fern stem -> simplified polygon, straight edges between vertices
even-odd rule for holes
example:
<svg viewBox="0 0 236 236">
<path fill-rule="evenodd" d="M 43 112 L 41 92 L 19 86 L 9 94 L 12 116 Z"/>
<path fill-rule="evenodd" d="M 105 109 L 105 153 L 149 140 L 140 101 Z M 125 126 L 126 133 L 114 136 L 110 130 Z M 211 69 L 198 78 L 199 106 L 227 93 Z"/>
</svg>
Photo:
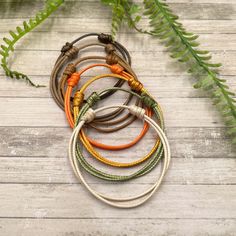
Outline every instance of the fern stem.
<svg viewBox="0 0 236 236">
<path fill-rule="evenodd" d="M 231 100 L 225 90 L 221 84 L 216 78 L 212 71 L 206 66 L 204 65 L 199 57 L 195 51 L 183 35 L 173 23 L 166 11 L 163 7 L 159 2 L 158 0 L 155 0 L 156 5 L 157 5 L 162 12 L 172 29 L 178 36 L 182 42 L 183 44 L 187 46 L 188 50 L 192 55 L 195 59 L 201 68 L 202 67 L 207 73 L 207 74 L 211 76 L 217 86 L 221 89 L 222 93 L 230 106 L 231 111 L 234 117 L 236 118 L 236 111 L 234 106 Z"/>
<path fill-rule="evenodd" d="M 23 29 L 19 27 L 16 28 L 17 32 L 17 33 L 12 32 L 14 31 L 10 31 L 10 33 L 13 38 L 13 39 L 4 38 L 5 44 L 6 45 L 1 45 L 2 49 L 2 51 L 0 51 L 1 57 L 2 55 L 1 65 L 5 72 L 7 76 L 9 76 L 12 78 L 22 79 L 26 80 L 29 84 L 35 87 L 44 87 L 46 86 L 38 85 L 34 84 L 29 78 L 28 76 L 22 73 L 15 71 L 11 71 L 11 70 L 8 65 L 7 60 L 11 51 L 15 50 L 14 49 L 15 44 L 23 37 L 34 29 L 51 15 L 64 1 L 65 0 L 51 0 L 46 2 L 46 6 L 44 10 L 43 11 L 38 13 L 34 19 L 30 19 L 28 23 L 24 22 L 23 23 Z"/>
</svg>

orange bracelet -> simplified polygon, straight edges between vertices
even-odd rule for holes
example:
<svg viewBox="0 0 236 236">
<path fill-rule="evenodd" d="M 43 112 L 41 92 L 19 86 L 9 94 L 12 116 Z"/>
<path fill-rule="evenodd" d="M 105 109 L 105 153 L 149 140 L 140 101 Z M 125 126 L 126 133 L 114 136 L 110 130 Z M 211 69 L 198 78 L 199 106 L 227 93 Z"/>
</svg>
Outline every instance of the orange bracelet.
<svg viewBox="0 0 236 236">
<path fill-rule="evenodd" d="M 89 141 L 92 145 L 98 148 L 106 150 L 111 150 L 116 151 L 126 149 L 131 147 L 138 143 L 143 137 L 147 132 L 149 128 L 149 126 L 145 121 L 143 128 L 137 137 L 131 142 L 127 144 L 121 144 L 116 146 L 114 145 L 109 145 L 101 143 L 98 142 L 92 139 L 85 135 L 84 131 L 82 130 L 81 129 L 82 138 Z M 152 113 L 150 109 L 146 109 L 146 116 L 147 114 L 150 118 L 152 115 Z"/>
<path fill-rule="evenodd" d="M 72 74 L 72 75 L 68 80 L 68 85 L 65 96 L 65 110 L 67 118 L 71 127 L 73 128 L 74 124 L 74 120 L 71 111 L 71 106 L 70 99 L 73 88 L 77 85 L 80 79 L 81 74 L 85 72 L 87 70 L 94 67 L 99 66 L 103 66 L 111 69 L 112 72 L 122 76 L 126 78 L 126 80 L 129 80 L 133 78 L 129 73 L 125 72 L 123 68 L 117 64 L 113 65 L 101 64 L 96 64 L 89 66 L 80 71 L 80 72 Z M 145 122 L 142 130 L 138 136 L 131 142 L 130 143 L 116 146 L 103 144 L 89 138 L 87 138 L 90 143 L 94 146 L 101 149 L 112 150 L 120 150 L 125 149 L 131 147 L 141 140 L 148 130 L 149 126 L 146 122 Z M 83 101 L 83 96 L 80 92 L 75 94 L 76 100 L 77 98 L 80 103 Z M 146 112 L 148 116 L 151 116 L 151 111 L 147 109 Z M 81 104 L 75 104 L 78 106 Z M 86 135 L 83 132 L 84 136 Z"/>
<path fill-rule="evenodd" d="M 73 89 L 78 83 L 82 74 L 86 71 L 92 68 L 100 66 L 105 67 L 110 69 L 112 73 L 117 74 L 119 74 L 128 78 L 132 77 L 129 73 L 125 72 L 123 68 L 117 64 L 113 65 L 104 64 L 100 63 L 102 64 L 94 64 L 87 67 L 78 72 L 72 74 L 70 78 L 67 81 L 68 84 L 67 87 L 65 95 L 65 111 L 67 119 L 72 129 L 74 126 L 74 120 L 71 111 L 70 99 L 72 92 Z M 83 100 L 83 96 L 78 99 Z"/>
</svg>

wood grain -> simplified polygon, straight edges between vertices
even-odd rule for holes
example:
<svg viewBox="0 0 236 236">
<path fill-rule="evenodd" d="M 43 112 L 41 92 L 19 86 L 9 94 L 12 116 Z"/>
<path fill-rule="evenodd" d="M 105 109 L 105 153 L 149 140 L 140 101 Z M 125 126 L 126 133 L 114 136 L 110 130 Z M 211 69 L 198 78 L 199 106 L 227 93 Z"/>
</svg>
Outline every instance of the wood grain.
<svg viewBox="0 0 236 236">
<path fill-rule="evenodd" d="M 169 1 L 169 5 L 175 12 L 179 12 L 179 16 L 183 19 L 196 19 L 200 20 L 203 19 L 218 20 L 216 19 L 225 20 L 223 19 L 230 20 L 236 19 L 236 15 L 235 11 L 236 7 L 235 1 L 234 3 L 217 3 L 219 2 L 212 3 L 184 2 L 174 3 L 171 1 Z M 111 16 L 109 8 L 103 5 L 98 1 L 67 1 L 67 4 L 60 8 L 57 13 L 53 15 L 53 17 L 68 18 L 90 18 L 92 14 L 92 17 L 98 19 L 109 19 Z M 36 13 L 37 9 L 41 9 L 43 5 L 43 1 L 29 1 L 17 2 L 16 0 L 13 6 L 12 4 L 9 10 L 9 2 L 2 2 L 2 6 L 1 11 L 3 11 L 3 18 L 20 18 L 26 16 L 24 13 L 27 13 L 27 17 L 31 17 Z M 27 8 L 23 7 L 27 4 Z M 29 10 L 32 8 L 33 10 Z"/>
<path fill-rule="evenodd" d="M 14 236 L 20 233 L 25 236 L 31 236 L 33 231 L 36 236 L 40 235 L 49 236 L 53 235 L 62 236 L 85 236 L 89 235 L 106 236 L 126 236 L 127 234 L 130 236 L 149 236 L 149 234 L 162 236 L 171 235 L 178 235 L 187 236 L 192 235 L 197 236 L 202 234 L 203 229 L 206 234 L 210 236 L 223 236 L 221 235 L 234 236 L 235 228 L 236 223 L 234 219 L 192 219 L 118 219 L 36 219 L 26 218 L 24 219 L 0 219 L 0 226 L 3 232 L 8 232 L 7 236 Z"/>
<path fill-rule="evenodd" d="M 159 236 L 199 236 L 203 235 L 218 236 L 234 236 L 236 231 L 236 156 L 221 118 L 205 93 L 192 88 L 195 80 L 187 74 L 185 68 L 171 59 L 161 43 L 146 35 L 142 35 L 126 28 L 122 28 L 117 39 L 128 48 L 133 59 L 133 66 L 140 79 L 162 105 L 166 119 L 167 134 L 170 141 L 173 160 L 169 171 L 159 192 L 144 206 L 130 210 L 117 210 L 102 204 L 92 197 L 76 179 L 73 174 L 67 158 L 67 146 L 71 131 L 67 124 L 64 114 L 55 104 L 50 94 L 48 86 L 50 71 L 62 45 L 80 35 L 89 32 L 110 32 L 110 20 L 111 14 L 108 8 L 93 0 L 83 1 L 69 0 L 45 22 L 17 43 L 14 55 L 10 57 L 10 65 L 15 70 L 19 70 L 27 74 L 37 83 L 48 85 L 44 88 L 35 89 L 21 82 L 6 78 L 2 69 L 0 69 L 0 230 L 0 236 L 42 236 L 93 236 L 144 236 L 148 235 Z M 236 92 L 236 0 L 167 0 L 172 9 L 180 16 L 180 20 L 188 30 L 200 34 L 201 48 L 212 52 L 214 62 L 222 62 L 221 75 L 228 83 L 232 90 Z M 20 25 L 42 7 L 44 0 L 24 0 L 18 1 L 0 0 L 0 37 L 8 35 L 8 30 Z M 142 178 L 123 184 L 112 185 L 85 174 L 88 181 L 97 190 L 108 192 L 114 196 L 120 194 L 126 196 L 145 189 L 158 177 L 159 168 Z M 118 152 L 101 152 L 109 158 L 120 161 L 137 159 L 140 155 L 148 152 L 153 144 L 153 133 L 150 131 L 137 147 Z M 115 134 L 105 135 L 89 130 L 89 135 L 105 143 L 124 143 L 136 136 L 141 128 L 141 124 L 136 122 L 128 128 L 119 132 L 120 138 Z M 122 103 L 126 95 L 120 94 L 119 99 L 116 95 L 109 102 Z M 102 70 L 94 70 L 83 77 L 81 84 L 95 73 Z M 86 94 L 102 88 L 98 83 L 92 86 Z M 81 55 L 90 55 L 96 48 L 81 51 Z M 114 81 L 108 80 L 103 82 L 103 87 L 112 86 Z M 94 159 L 87 157 L 89 161 L 103 169 Z M 146 28 L 148 24 L 144 19 L 139 26 Z"/>
</svg>

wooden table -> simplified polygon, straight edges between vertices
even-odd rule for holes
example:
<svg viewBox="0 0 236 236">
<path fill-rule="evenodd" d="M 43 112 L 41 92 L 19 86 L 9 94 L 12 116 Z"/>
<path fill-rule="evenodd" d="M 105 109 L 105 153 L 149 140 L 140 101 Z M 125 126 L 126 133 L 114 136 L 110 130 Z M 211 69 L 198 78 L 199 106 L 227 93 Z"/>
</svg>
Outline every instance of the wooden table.
<svg viewBox="0 0 236 236">
<path fill-rule="evenodd" d="M 0 236 L 20 235 L 24 236 L 39 235 L 50 236 L 55 235 L 66 236 L 99 235 L 103 236 L 188 235 L 236 235 L 236 160 L 230 141 L 226 136 L 224 125 L 218 113 L 205 93 L 192 88 L 194 81 L 179 64 L 170 59 L 162 45 L 154 39 L 123 28 L 119 34 L 118 39 L 121 43 L 125 44 L 131 53 L 134 63 L 134 68 L 140 79 L 162 105 L 166 118 L 167 133 L 170 141 L 173 159 L 169 172 L 159 192 L 144 206 L 129 210 L 118 210 L 103 204 L 92 197 L 76 180 L 67 159 L 67 146 L 71 131 L 67 124 L 64 114 L 56 105 L 51 97 L 48 87 L 36 89 L 18 81 L 7 79 L 2 70 L 0 72 L 0 108 L 1 112 L 0 131 Z M 99 1 L 89 1 L 69 1 L 48 20 L 17 44 L 16 52 L 10 61 L 12 67 L 29 75 L 35 82 L 48 85 L 50 72 L 61 45 L 84 33 L 91 32 L 110 32 L 110 10 L 101 5 Z M 221 72 L 222 78 L 226 78 L 232 90 L 236 91 L 236 0 L 169 0 L 168 2 L 188 29 L 199 34 L 203 49 L 212 51 L 214 61 L 224 63 Z M 0 0 L 0 37 L 7 35 L 7 31 L 14 28 L 41 8 L 43 1 L 8 1 Z M 150 175 L 128 184 L 118 185 L 105 184 L 93 178 L 88 179 L 93 186 L 101 190 L 110 191 L 114 196 L 122 192 L 127 195 L 148 186 L 158 173 L 154 170 Z M 127 141 L 135 136 L 136 129 L 141 127 L 140 123 L 135 123 L 131 127 L 120 132 L 123 138 L 117 138 L 117 134 L 106 135 L 93 133 L 106 143 L 119 143 Z M 113 158 L 123 159 L 142 155 L 150 149 L 153 141 L 151 134 L 146 137 L 146 142 L 141 142 L 139 148 L 135 147 L 128 151 L 109 154 Z M 120 103 L 124 97 L 113 96 L 113 99 Z M 103 88 L 113 83 L 104 81 Z M 88 51 L 83 54 L 90 55 Z"/>
</svg>

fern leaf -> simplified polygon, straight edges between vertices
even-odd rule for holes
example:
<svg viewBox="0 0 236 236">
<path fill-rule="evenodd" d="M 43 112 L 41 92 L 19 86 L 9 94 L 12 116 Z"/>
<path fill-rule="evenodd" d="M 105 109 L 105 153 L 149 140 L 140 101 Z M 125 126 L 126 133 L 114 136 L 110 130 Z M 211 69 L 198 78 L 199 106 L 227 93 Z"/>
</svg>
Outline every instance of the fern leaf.
<svg viewBox="0 0 236 236">
<path fill-rule="evenodd" d="M 218 78 L 217 68 L 221 67 L 221 63 L 210 63 L 211 57 L 208 51 L 198 49 L 200 44 L 195 40 L 199 37 L 193 33 L 187 31 L 180 22 L 177 21 L 178 18 L 172 11 L 164 0 L 144 0 L 145 13 L 150 19 L 149 24 L 150 22 L 151 31 L 142 31 L 154 36 L 164 42 L 166 47 L 169 49 L 172 58 L 178 59 L 178 61 L 183 62 L 189 67 L 188 72 L 200 78 L 193 88 L 201 88 L 209 93 L 213 100 L 213 102 L 219 109 L 223 117 L 226 118 L 226 123 L 229 127 L 229 132 L 232 136 L 234 142 L 236 143 L 236 112 L 235 99 L 232 97 L 236 95 L 229 90 L 225 80 Z"/>
<path fill-rule="evenodd" d="M 16 29 L 19 35 L 21 35 L 23 33 L 23 29 L 22 28 L 18 26 L 17 28 L 16 26 Z"/>
<path fill-rule="evenodd" d="M 12 36 L 13 40 L 17 38 L 17 36 L 13 31 L 9 31 L 9 34 Z"/>
<path fill-rule="evenodd" d="M 36 14 L 35 18 L 29 20 L 28 22 L 24 21 L 23 23 L 23 27 L 18 26 L 16 27 L 16 31 L 9 31 L 10 36 L 11 34 L 12 40 L 8 38 L 3 38 L 4 43 L 6 44 L 1 45 L 1 49 L 0 54 L 2 57 L 1 61 L 1 65 L 5 72 L 6 76 L 17 79 L 22 80 L 24 80 L 34 87 L 42 87 L 41 85 L 37 85 L 32 82 L 28 76 L 22 73 L 15 71 L 10 70 L 7 63 L 7 60 L 9 56 L 9 52 L 14 50 L 14 47 L 17 42 L 18 41 L 26 34 L 31 31 L 40 24 L 59 7 L 64 1 L 65 0 L 50 0 L 46 2 L 44 10 Z"/>
</svg>

